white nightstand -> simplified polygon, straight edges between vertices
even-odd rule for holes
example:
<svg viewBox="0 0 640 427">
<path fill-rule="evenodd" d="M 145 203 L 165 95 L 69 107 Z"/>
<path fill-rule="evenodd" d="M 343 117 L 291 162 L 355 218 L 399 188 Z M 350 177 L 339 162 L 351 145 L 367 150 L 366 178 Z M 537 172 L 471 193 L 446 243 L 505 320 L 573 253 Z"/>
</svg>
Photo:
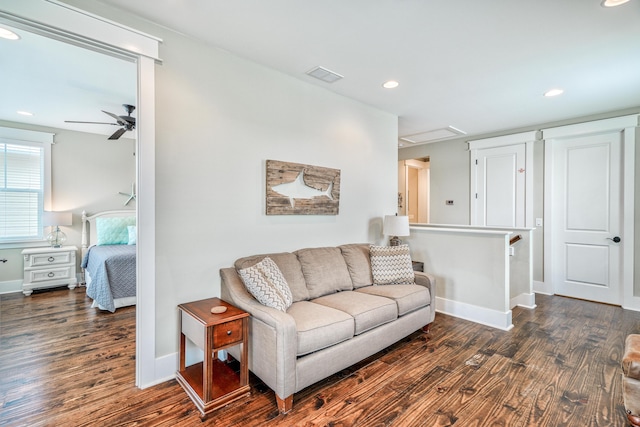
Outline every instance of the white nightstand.
<svg viewBox="0 0 640 427">
<path fill-rule="evenodd" d="M 69 289 L 73 289 L 77 286 L 76 269 L 76 255 L 77 247 L 73 246 L 64 246 L 59 248 L 45 247 L 25 249 L 21 252 L 24 258 L 24 279 L 22 287 L 24 295 L 28 296 L 35 289 L 55 287 L 67 284 Z"/>
</svg>

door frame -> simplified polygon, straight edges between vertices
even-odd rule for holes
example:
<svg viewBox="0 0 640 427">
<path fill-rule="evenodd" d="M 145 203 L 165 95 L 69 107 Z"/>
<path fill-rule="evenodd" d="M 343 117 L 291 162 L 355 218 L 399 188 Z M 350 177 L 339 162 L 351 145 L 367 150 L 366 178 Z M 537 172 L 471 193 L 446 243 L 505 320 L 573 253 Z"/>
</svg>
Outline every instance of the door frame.
<svg viewBox="0 0 640 427">
<path fill-rule="evenodd" d="M 542 293 L 555 294 L 556 285 L 551 282 L 555 268 L 553 252 L 556 237 L 552 232 L 552 225 L 556 215 L 552 199 L 554 184 L 552 140 L 567 137 L 576 137 L 616 131 L 623 132 L 623 137 L 621 150 L 623 158 L 621 222 L 622 230 L 620 234 L 624 242 L 621 259 L 622 264 L 621 271 L 622 284 L 621 295 L 621 307 L 640 311 L 640 296 L 635 296 L 633 279 L 634 273 L 634 229 L 635 207 L 635 135 L 640 115 L 629 115 L 620 117 L 546 129 L 542 130 L 544 142 L 544 217 L 546 225 L 544 229 L 544 281 L 541 289 L 536 289 Z"/>
<path fill-rule="evenodd" d="M 404 186 L 402 193 L 404 200 L 404 206 L 401 215 L 409 215 L 408 209 L 409 199 L 409 169 L 416 169 L 418 172 L 418 187 L 417 196 L 418 212 L 420 212 L 422 206 L 425 212 L 423 212 L 427 220 L 423 222 L 419 221 L 420 217 L 419 213 L 415 221 L 409 221 L 413 223 L 430 223 L 430 161 L 425 161 L 418 159 L 408 159 L 401 162 L 403 166 L 402 175 Z M 423 182 L 426 188 L 421 188 L 421 182 Z M 424 175 L 426 173 L 426 178 Z"/>
</svg>

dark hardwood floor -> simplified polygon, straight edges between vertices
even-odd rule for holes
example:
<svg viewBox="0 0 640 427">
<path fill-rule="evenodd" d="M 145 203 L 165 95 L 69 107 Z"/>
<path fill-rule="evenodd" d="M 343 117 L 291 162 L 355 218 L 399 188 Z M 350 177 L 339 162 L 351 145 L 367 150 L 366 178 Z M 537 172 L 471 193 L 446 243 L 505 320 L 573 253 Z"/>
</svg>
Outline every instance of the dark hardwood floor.
<svg viewBox="0 0 640 427">
<path fill-rule="evenodd" d="M 273 393 L 252 375 L 250 397 L 223 407 L 203 422 L 187 395 L 174 380 L 141 391 L 134 386 L 135 352 L 135 307 L 123 308 L 112 314 L 92 310 L 82 288 L 72 290 L 64 289 L 36 292 L 29 298 L 20 294 L 0 295 L 0 426 L 14 426 L 300 426 L 625 426 L 620 363 L 626 334 L 640 332 L 640 314 L 617 307 L 554 296 L 538 295 L 536 310 L 516 308 L 513 313 L 514 330 L 506 332 L 438 314 L 429 334 L 418 332 L 376 355 L 294 395 L 294 410 L 285 416 L 278 414 Z"/>
</svg>

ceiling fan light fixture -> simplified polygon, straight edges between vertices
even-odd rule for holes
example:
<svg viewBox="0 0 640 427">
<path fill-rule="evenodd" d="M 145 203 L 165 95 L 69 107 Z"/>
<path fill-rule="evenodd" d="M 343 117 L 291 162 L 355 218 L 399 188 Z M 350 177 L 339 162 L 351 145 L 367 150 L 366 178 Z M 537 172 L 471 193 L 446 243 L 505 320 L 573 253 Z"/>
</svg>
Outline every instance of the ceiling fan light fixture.
<svg viewBox="0 0 640 427">
<path fill-rule="evenodd" d="M 5 28 L 1 27 L 0 28 L 0 38 L 3 38 L 9 40 L 19 40 L 20 36 L 14 32 Z"/>
<path fill-rule="evenodd" d="M 559 88 L 556 88 L 546 91 L 544 94 L 545 97 L 554 97 L 560 95 L 564 92 L 564 90 Z"/>
<path fill-rule="evenodd" d="M 391 89 L 395 88 L 399 86 L 399 82 L 393 80 L 389 80 L 389 81 L 384 82 L 382 86 L 387 89 Z"/>
<path fill-rule="evenodd" d="M 73 123 L 96 124 L 107 125 L 120 126 L 120 129 L 116 130 L 113 134 L 109 136 L 108 140 L 117 140 L 126 132 L 135 130 L 136 126 L 136 117 L 131 117 L 131 113 L 135 110 L 135 106 L 128 104 L 122 104 L 128 115 L 117 115 L 108 111 L 102 110 L 101 111 L 111 117 L 117 122 L 113 123 L 111 122 L 75 121 L 65 120 L 65 123 Z"/>
<path fill-rule="evenodd" d="M 628 2 L 630 0 L 603 0 L 601 4 L 602 7 L 606 7 L 607 8 L 611 7 L 615 7 L 623 4 Z"/>
</svg>

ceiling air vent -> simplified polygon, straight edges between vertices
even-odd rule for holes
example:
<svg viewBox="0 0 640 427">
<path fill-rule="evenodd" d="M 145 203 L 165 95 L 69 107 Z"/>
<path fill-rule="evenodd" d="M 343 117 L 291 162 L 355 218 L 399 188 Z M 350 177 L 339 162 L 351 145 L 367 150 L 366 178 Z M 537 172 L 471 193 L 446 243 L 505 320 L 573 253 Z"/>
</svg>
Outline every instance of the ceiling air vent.
<svg viewBox="0 0 640 427">
<path fill-rule="evenodd" d="M 332 83 L 343 78 L 343 76 L 320 66 L 319 66 L 307 71 L 306 74 L 323 81 L 327 83 Z"/>
</svg>

